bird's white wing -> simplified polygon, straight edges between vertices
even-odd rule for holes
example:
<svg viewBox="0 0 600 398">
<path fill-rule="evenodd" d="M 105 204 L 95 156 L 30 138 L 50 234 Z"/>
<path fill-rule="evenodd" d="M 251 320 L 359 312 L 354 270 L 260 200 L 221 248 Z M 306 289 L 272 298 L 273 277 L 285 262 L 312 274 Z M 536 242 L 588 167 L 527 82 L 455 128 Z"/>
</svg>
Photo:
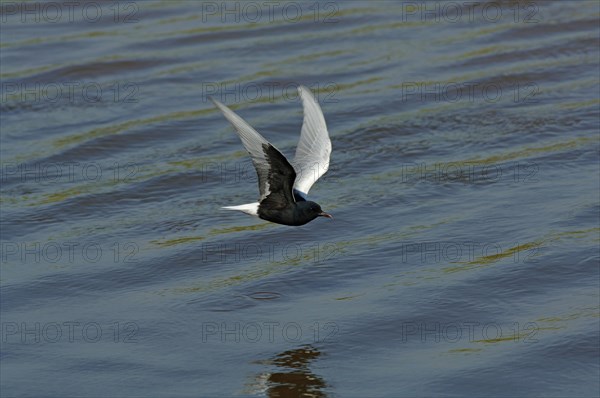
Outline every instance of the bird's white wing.
<svg viewBox="0 0 600 398">
<path fill-rule="evenodd" d="M 210 98 L 213 103 L 219 108 L 225 117 L 233 126 L 237 132 L 244 146 L 250 155 L 258 175 L 260 196 L 260 200 L 264 199 L 270 192 L 268 184 L 268 176 L 270 168 L 269 162 L 262 145 L 270 146 L 271 145 L 268 141 L 243 119 L 236 114 L 229 108 L 217 100 Z"/>
<path fill-rule="evenodd" d="M 312 186 L 328 169 L 332 147 L 324 117 L 321 109 L 318 103 L 309 89 L 303 86 L 299 86 L 298 91 L 301 98 L 304 110 L 304 116 L 300 139 L 297 147 L 295 156 L 292 164 L 297 174 L 294 188 L 304 194 L 307 194 Z"/>
<path fill-rule="evenodd" d="M 209 99 L 219 108 L 229 122 L 233 125 L 241 140 L 244 146 L 250 155 L 258 176 L 258 182 L 260 195 L 259 202 L 270 196 L 270 200 L 279 204 L 283 204 L 294 201 L 292 193 L 292 184 L 296 176 L 294 170 L 285 157 L 258 132 L 245 121 L 226 106 L 213 98 Z"/>
</svg>

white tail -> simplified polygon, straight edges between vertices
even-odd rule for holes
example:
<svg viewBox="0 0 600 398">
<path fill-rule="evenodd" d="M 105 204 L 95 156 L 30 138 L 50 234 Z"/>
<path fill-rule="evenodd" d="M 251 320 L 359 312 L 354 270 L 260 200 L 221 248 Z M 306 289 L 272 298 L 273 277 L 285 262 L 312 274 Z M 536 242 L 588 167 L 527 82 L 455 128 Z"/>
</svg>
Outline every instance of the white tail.
<svg viewBox="0 0 600 398">
<path fill-rule="evenodd" d="M 253 216 L 258 216 L 258 208 L 259 204 L 260 203 L 256 202 L 254 203 L 246 204 L 235 206 L 230 206 L 222 207 L 222 209 L 240 211 Z"/>
</svg>

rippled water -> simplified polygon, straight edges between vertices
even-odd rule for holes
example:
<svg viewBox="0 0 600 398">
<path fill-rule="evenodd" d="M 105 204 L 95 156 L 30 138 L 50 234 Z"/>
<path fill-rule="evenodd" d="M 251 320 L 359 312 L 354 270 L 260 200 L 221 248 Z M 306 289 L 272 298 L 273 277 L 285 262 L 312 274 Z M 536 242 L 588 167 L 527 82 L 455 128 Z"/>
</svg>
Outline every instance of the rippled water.
<svg viewBox="0 0 600 398">
<path fill-rule="evenodd" d="M 3 396 L 572 396 L 599 396 L 599 381 L 599 2 L 526 2 L 240 2 L 139 2 L 2 3 L 1 74 L 2 238 L 1 281 L 2 328 L 1 381 Z M 206 98 L 209 94 L 230 105 L 287 155 L 293 154 L 302 121 L 302 109 L 294 90 L 299 83 L 311 87 L 320 100 L 334 144 L 330 170 L 309 193 L 335 220 L 319 219 L 295 229 L 220 210 L 220 206 L 247 203 L 257 199 L 256 176 L 235 132 Z"/>
</svg>

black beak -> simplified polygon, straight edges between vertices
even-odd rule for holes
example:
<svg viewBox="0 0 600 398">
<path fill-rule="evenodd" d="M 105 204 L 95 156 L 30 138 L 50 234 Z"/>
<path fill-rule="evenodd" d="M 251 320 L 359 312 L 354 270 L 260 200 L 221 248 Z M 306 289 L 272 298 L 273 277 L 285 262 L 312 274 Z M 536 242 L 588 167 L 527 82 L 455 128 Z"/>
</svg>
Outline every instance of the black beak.
<svg viewBox="0 0 600 398">
<path fill-rule="evenodd" d="M 333 216 L 330 214 L 323 212 L 322 212 L 317 215 L 328 218 L 333 219 Z"/>
</svg>

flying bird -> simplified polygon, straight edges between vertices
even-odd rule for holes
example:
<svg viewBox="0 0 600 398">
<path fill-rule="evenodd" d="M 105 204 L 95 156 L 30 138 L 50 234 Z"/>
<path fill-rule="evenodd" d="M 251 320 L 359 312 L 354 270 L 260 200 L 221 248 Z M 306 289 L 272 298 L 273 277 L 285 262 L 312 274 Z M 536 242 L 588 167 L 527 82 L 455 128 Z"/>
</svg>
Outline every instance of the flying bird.
<svg viewBox="0 0 600 398">
<path fill-rule="evenodd" d="M 293 161 L 288 161 L 285 156 L 245 121 L 225 105 L 214 99 L 210 98 L 236 130 L 244 146 L 250 155 L 258 176 L 258 182 L 260 197 L 258 202 L 234 206 L 227 206 L 222 209 L 240 211 L 267 221 L 285 225 L 296 226 L 304 225 L 320 216 L 332 219 L 331 215 L 323 211 L 320 205 L 307 199 L 307 194 L 314 183 L 328 170 L 332 146 L 323 114 L 319 105 L 308 88 L 299 85 L 298 90 L 303 105 L 304 117 L 299 141 Z"/>
</svg>

